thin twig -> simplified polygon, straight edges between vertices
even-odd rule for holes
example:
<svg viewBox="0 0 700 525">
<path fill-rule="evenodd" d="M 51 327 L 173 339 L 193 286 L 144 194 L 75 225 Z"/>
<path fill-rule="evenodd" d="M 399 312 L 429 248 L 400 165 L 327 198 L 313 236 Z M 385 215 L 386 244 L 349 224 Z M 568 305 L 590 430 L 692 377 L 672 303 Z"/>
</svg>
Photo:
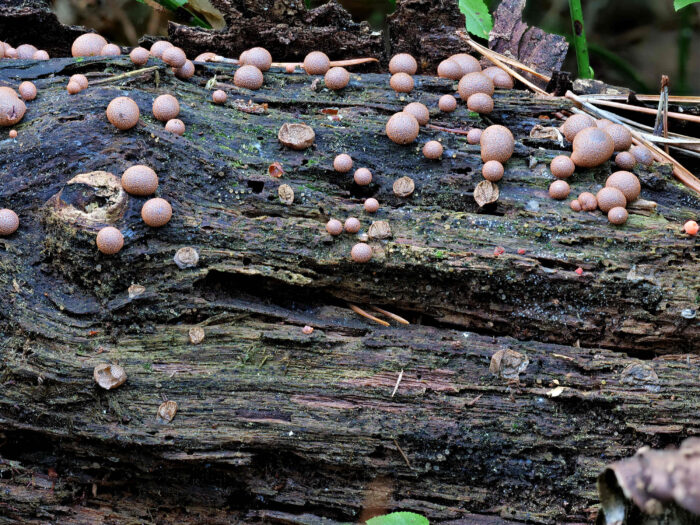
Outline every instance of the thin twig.
<svg viewBox="0 0 700 525">
<path fill-rule="evenodd" d="M 348 303 L 348 306 L 356 313 L 362 316 L 374 321 L 383 326 L 389 327 L 390 325 L 389 323 L 374 316 L 357 306 L 351 303 Z"/>
<path fill-rule="evenodd" d="M 425 127 L 430 129 L 462 135 L 468 135 L 468 131 L 459 129 L 442 127 L 431 124 L 426 124 Z"/>
<path fill-rule="evenodd" d="M 97 85 L 120 80 L 131 77 L 137 76 L 142 74 L 160 69 L 161 66 L 149 66 L 151 67 L 144 68 L 113 76 L 102 79 L 91 81 L 89 85 Z"/>
<path fill-rule="evenodd" d="M 375 306 L 371 306 L 372 309 L 377 312 L 387 316 L 396 321 L 400 323 L 406 325 L 410 325 L 409 321 L 398 315 L 380 308 Z"/>
<path fill-rule="evenodd" d="M 399 445 L 397 439 L 393 439 L 394 443 L 407 465 L 411 470 L 413 469 L 408 458 Z"/>
<path fill-rule="evenodd" d="M 683 104 L 700 104 L 700 97 L 696 96 L 677 96 L 669 95 L 668 99 L 670 103 Z M 614 100 L 620 100 L 625 101 L 629 99 L 628 95 L 591 94 L 585 95 L 586 100 L 596 99 L 616 101 Z M 642 95 L 634 94 L 635 98 L 640 101 L 644 101 L 655 102 L 659 100 L 660 95 Z"/>
<path fill-rule="evenodd" d="M 595 105 L 599 105 L 632 111 L 646 114 L 655 115 L 657 111 L 653 109 L 622 103 L 592 98 L 587 98 L 585 95 L 580 98 L 589 102 Z M 696 123 L 700 123 L 700 116 L 697 116 L 674 112 L 668 112 L 667 116 L 680 120 L 687 120 Z"/>
<path fill-rule="evenodd" d="M 393 391 L 391 395 L 392 399 L 394 397 L 398 389 L 404 373 L 404 370 L 402 369 L 399 374 Z"/>
</svg>

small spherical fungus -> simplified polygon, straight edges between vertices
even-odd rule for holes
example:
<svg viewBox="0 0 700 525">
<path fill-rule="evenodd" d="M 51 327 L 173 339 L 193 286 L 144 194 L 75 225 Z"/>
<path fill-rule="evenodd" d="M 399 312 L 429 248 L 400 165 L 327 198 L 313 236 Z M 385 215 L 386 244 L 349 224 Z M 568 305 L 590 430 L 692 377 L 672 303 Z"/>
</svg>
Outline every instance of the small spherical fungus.
<svg viewBox="0 0 700 525">
<path fill-rule="evenodd" d="M 574 114 L 568 118 L 561 127 L 561 130 L 567 141 L 572 142 L 579 131 L 586 128 L 593 127 L 597 127 L 596 122 L 593 118 L 586 114 Z"/>
<path fill-rule="evenodd" d="M 582 210 L 582 207 L 579 201 L 580 200 L 575 199 L 570 202 L 570 208 L 574 211 L 578 212 Z"/>
<path fill-rule="evenodd" d="M 550 184 L 549 190 L 549 194 L 551 198 L 558 200 L 562 200 L 567 198 L 570 192 L 570 186 L 566 181 L 562 180 L 556 180 Z"/>
<path fill-rule="evenodd" d="M 366 186 L 370 184 L 372 180 L 372 174 L 370 170 L 366 168 L 358 168 L 354 174 L 354 180 L 356 184 L 362 186 Z"/>
<path fill-rule="evenodd" d="M 175 46 L 171 46 L 164 50 L 160 58 L 167 64 L 173 67 L 178 68 L 182 67 L 186 63 L 187 59 L 185 52 L 180 48 Z"/>
<path fill-rule="evenodd" d="M 246 51 L 238 58 L 242 65 L 252 65 L 263 71 L 267 71 L 270 69 L 272 62 L 272 56 L 264 47 L 255 47 Z"/>
<path fill-rule="evenodd" d="M 619 189 L 611 187 L 605 187 L 598 191 L 596 197 L 599 209 L 604 212 L 607 212 L 616 207 L 626 207 L 627 202 L 625 196 Z"/>
<path fill-rule="evenodd" d="M 699 230 L 699 226 L 697 222 L 692 220 L 688 220 L 684 225 L 684 230 L 686 234 L 693 236 L 697 235 Z"/>
<path fill-rule="evenodd" d="M 302 66 L 308 75 L 324 75 L 330 68 L 330 59 L 324 52 L 314 51 L 306 55 Z"/>
<path fill-rule="evenodd" d="M 351 170 L 353 165 L 353 161 L 350 155 L 344 153 L 336 156 L 333 163 L 334 170 L 340 173 L 346 173 Z"/>
<path fill-rule="evenodd" d="M 438 107 L 441 111 L 446 112 L 450 112 L 454 111 L 457 107 L 457 99 L 452 95 L 446 94 L 441 96 L 438 102 Z"/>
<path fill-rule="evenodd" d="M 467 134 L 467 142 L 472 145 L 475 145 L 480 143 L 481 136 L 483 132 L 483 130 L 479 128 L 471 128 Z"/>
<path fill-rule="evenodd" d="M 5 90 L 0 91 L 0 126 L 12 126 L 21 120 L 26 111 L 26 106 L 23 101 L 16 96 L 16 92 L 12 91 L 12 94 Z"/>
<path fill-rule="evenodd" d="M 36 47 L 30 44 L 21 44 L 16 49 L 19 59 L 32 59 L 34 54 L 39 50 Z"/>
<path fill-rule="evenodd" d="M 348 84 L 350 80 L 350 76 L 347 70 L 342 67 L 332 67 L 325 73 L 324 80 L 326 87 L 332 90 L 339 90 L 345 88 Z"/>
<path fill-rule="evenodd" d="M 612 137 L 615 151 L 626 151 L 632 146 L 632 136 L 629 130 L 620 124 L 612 124 L 603 129 Z"/>
<path fill-rule="evenodd" d="M 185 125 L 182 120 L 178 119 L 172 119 L 167 122 L 165 126 L 165 130 L 181 136 L 185 133 Z"/>
<path fill-rule="evenodd" d="M 160 198 L 152 198 L 145 202 L 141 211 L 142 220 L 149 226 L 154 227 L 161 227 L 167 224 L 170 220 L 172 216 L 172 207 L 167 200 Z"/>
<path fill-rule="evenodd" d="M 374 198 L 369 198 L 365 200 L 364 204 L 364 208 L 366 212 L 370 213 L 374 213 L 378 211 L 379 207 L 379 202 Z"/>
<path fill-rule="evenodd" d="M 404 107 L 402 111 L 412 114 L 417 120 L 420 126 L 422 126 L 428 123 L 429 119 L 429 111 L 427 107 L 423 104 L 418 102 L 413 102 L 408 104 Z"/>
<path fill-rule="evenodd" d="M 494 106 L 494 102 L 491 96 L 484 93 L 475 93 L 468 98 L 467 102 L 467 106 L 469 110 L 481 114 L 490 114 L 493 110 Z"/>
<path fill-rule="evenodd" d="M 635 157 L 636 161 L 645 166 L 649 166 L 653 163 L 654 159 L 652 153 L 646 147 L 642 146 L 634 146 L 630 149 L 630 153 Z"/>
<path fill-rule="evenodd" d="M 512 89 L 514 85 L 512 77 L 504 70 L 496 66 L 485 68 L 482 73 L 492 79 L 494 84 L 495 88 L 506 89 Z"/>
<path fill-rule="evenodd" d="M 215 53 L 211 52 L 204 52 L 196 57 L 194 60 L 196 62 L 206 62 L 210 61 L 217 56 Z"/>
<path fill-rule="evenodd" d="M 502 179 L 504 172 L 504 167 L 499 161 L 491 160 L 484 163 L 482 167 L 482 174 L 485 179 L 492 182 L 496 182 Z"/>
<path fill-rule="evenodd" d="M 70 77 L 69 82 L 74 82 L 78 84 L 81 90 L 83 89 L 87 89 L 87 88 L 89 84 L 88 80 L 86 76 L 82 74 L 75 74 Z"/>
<path fill-rule="evenodd" d="M 69 94 L 72 95 L 79 93 L 82 89 L 78 83 L 74 81 L 70 81 L 67 86 L 66 89 Z"/>
<path fill-rule="evenodd" d="M 393 115 L 387 122 L 385 130 L 388 137 L 394 142 L 398 144 L 407 144 L 413 142 L 417 137 L 419 133 L 419 124 L 417 120 L 412 114 L 404 112 L 400 112 Z"/>
<path fill-rule="evenodd" d="M 350 217 L 345 220 L 344 227 L 345 231 L 349 233 L 356 233 L 360 230 L 361 226 L 360 221 L 354 217 Z"/>
<path fill-rule="evenodd" d="M 5 55 L 7 58 L 16 59 L 18 58 L 18 55 L 16 49 L 8 45 L 6 45 L 5 51 Z"/>
<path fill-rule="evenodd" d="M 48 53 L 44 50 L 39 50 L 34 53 L 34 54 L 32 58 L 35 60 L 49 60 L 50 57 Z"/>
<path fill-rule="evenodd" d="M 466 102 L 470 96 L 476 93 L 483 93 L 490 96 L 493 95 L 494 89 L 494 85 L 492 80 L 481 72 L 472 72 L 463 76 L 459 82 L 458 87 L 458 91 L 461 99 Z"/>
<path fill-rule="evenodd" d="M 340 235 L 343 231 L 343 225 L 340 220 L 334 219 L 330 219 L 326 225 L 326 230 L 330 235 L 335 236 Z"/>
<path fill-rule="evenodd" d="M 608 126 L 613 124 L 613 122 L 607 119 L 597 119 L 596 122 L 596 126 L 601 129 L 606 129 Z"/>
<path fill-rule="evenodd" d="M 179 68 L 174 69 L 175 76 L 181 79 L 185 80 L 189 79 L 193 77 L 195 73 L 195 67 L 193 62 L 189 60 L 186 60 L 185 64 Z"/>
<path fill-rule="evenodd" d="M 98 233 L 96 239 L 97 249 L 104 254 L 109 255 L 113 255 L 119 252 L 122 248 L 124 244 L 124 239 L 122 233 L 117 228 L 109 226 L 101 229 Z"/>
<path fill-rule="evenodd" d="M 509 129 L 500 125 L 492 125 L 483 130 L 480 139 L 482 161 L 487 162 L 490 160 L 496 160 L 504 164 L 512 156 L 514 148 L 514 137 Z"/>
<path fill-rule="evenodd" d="M 156 119 L 164 122 L 176 118 L 179 114 L 180 108 L 178 100 L 173 96 L 169 94 L 165 94 L 157 97 L 152 104 L 152 113 Z"/>
<path fill-rule="evenodd" d="M 612 138 L 604 131 L 596 127 L 583 128 L 576 135 L 573 142 L 573 151 L 570 159 L 579 167 L 590 168 L 600 165 L 607 161 L 612 155 L 614 151 L 614 143 Z"/>
<path fill-rule="evenodd" d="M 284 123 L 281 127 L 278 133 L 278 140 L 285 146 L 295 150 L 302 150 L 312 146 L 315 140 L 315 132 L 310 126 L 298 123 Z"/>
<path fill-rule="evenodd" d="M 227 99 L 227 95 L 225 91 L 219 89 L 219 90 L 214 91 L 212 94 L 212 99 L 214 103 L 219 104 L 223 104 L 225 103 Z"/>
<path fill-rule="evenodd" d="M 407 93 L 412 91 L 414 87 L 414 81 L 412 76 L 407 73 L 403 72 L 399 72 L 392 75 L 390 79 L 390 85 L 393 90 L 399 93 Z"/>
<path fill-rule="evenodd" d="M 294 64 L 287 64 L 285 67 L 285 72 L 289 74 L 294 73 L 296 68 Z"/>
<path fill-rule="evenodd" d="M 389 66 L 389 70 L 392 75 L 401 72 L 413 75 L 416 73 L 418 65 L 416 61 L 412 55 L 405 53 L 401 53 L 393 56 L 390 61 Z"/>
<path fill-rule="evenodd" d="M 88 33 L 80 36 L 73 42 L 71 52 L 73 57 L 80 57 L 99 56 L 104 46 L 109 43 L 100 35 L 93 33 Z"/>
<path fill-rule="evenodd" d="M 243 65 L 237 69 L 234 75 L 234 84 L 238 87 L 254 90 L 258 89 L 263 85 L 264 77 L 261 71 L 257 67 L 250 65 Z"/>
<path fill-rule="evenodd" d="M 144 65 L 147 63 L 150 56 L 150 52 L 146 49 L 142 47 L 135 47 L 130 53 L 130 58 L 133 63 L 137 65 Z"/>
<path fill-rule="evenodd" d="M 305 325 L 302 329 L 302 333 L 306 335 L 309 335 L 313 333 L 314 329 L 314 328 L 308 325 Z"/>
<path fill-rule="evenodd" d="M 145 196 L 152 195 L 156 190 L 158 186 L 158 177 L 154 170 L 147 166 L 143 165 L 134 165 L 125 170 L 121 178 L 121 183 L 123 188 L 127 193 L 138 196 Z"/>
<path fill-rule="evenodd" d="M 615 225 L 622 225 L 627 221 L 628 217 L 628 213 L 625 207 L 617 206 L 610 209 L 607 214 L 609 222 Z"/>
<path fill-rule="evenodd" d="M 437 69 L 438 76 L 442 78 L 446 78 L 454 80 L 459 80 L 463 75 L 462 69 L 459 63 L 454 60 L 449 59 L 441 61 Z"/>
<path fill-rule="evenodd" d="M 110 102 L 107 108 L 106 113 L 108 119 L 110 123 L 120 130 L 127 130 L 132 128 L 138 124 L 140 114 L 138 106 L 131 98 L 125 97 L 117 97 Z"/>
<path fill-rule="evenodd" d="M 606 181 L 606 187 L 611 187 L 619 189 L 624 194 L 627 204 L 635 200 L 639 197 L 641 190 L 641 185 L 639 179 L 633 173 L 626 171 L 617 171 L 608 177 Z"/>
<path fill-rule="evenodd" d="M 99 364 L 94 368 L 93 377 L 96 383 L 102 388 L 107 390 L 111 390 L 120 386 L 126 382 L 127 376 L 123 368 L 119 365 L 102 363 L 104 364 Z"/>
<path fill-rule="evenodd" d="M 572 160 L 568 157 L 564 155 L 560 155 L 551 160 L 550 166 L 550 170 L 553 176 L 559 179 L 565 179 L 570 177 L 573 173 L 575 169 L 575 166 Z"/>
<path fill-rule="evenodd" d="M 368 244 L 364 243 L 357 243 L 352 247 L 351 252 L 351 257 L 354 262 L 363 263 L 369 262 L 372 257 L 372 248 Z"/>
<path fill-rule="evenodd" d="M 157 41 L 150 47 L 150 52 L 154 57 L 161 58 L 164 51 L 169 48 L 174 46 L 169 41 Z"/>
<path fill-rule="evenodd" d="M 615 162 L 618 167 L 624 170 L 628 171 L 633 169 L 636 164 L 636 158 L 628 151 L 624 151 L 617 154 L 615 158 Z"/>
<path fill-rule="evenodd" d="M 0 209 L 0 236 L 8 236 L 14 233 L 18 229 L 19 225 L 19 219 L 17 215 L 13 210 L 7 209 Z"/>
<path fill-rule="evenodd" d="M 12 88 L 4 86 L 0 86 L 0 95 L 5 94 L 11 96 L 15 98 L 19 98 L 19 95 L 17 91 L 16 91 Z"/>
<path fill-rule="evenodd" d="M 442 144 L 438 141 L 433 140 L 428 142 L 423 146 L 422 151 L 426 158 L 434 160 L 438 159 L 442 156 L 443 152 L 443 148 Z"/>
<path fill-rule="evenodd" d="M 26 81 L 19 84 L 18 90 L 22 98 L 26 101 L 30 101 L 35 99 L 37 95 L 37 88 L 32 82 Z"/>
<path fill-rule="evenodd" d="M 101 56 L 120 56 L 121 54 L 121 48 L 118 46 L 114 44 L 106 44 L 102 49 L 100 53 Z"/>
<path fill-rule="evenodd" d="M 447 59 L 457 62 L 460 66 L 463 75 L 474 72 L 481 72 L 481 66 L 478 60 L 474 57 L 468 54 L 464 53 L 460 53 L 451 56 Z"/>
<path fill-rule="evenodd" d="M 578 196 L 578 200 L 583 211 L 592 211 L 596 210 L 598 206 L 598 202 L 596 196 L 589 192 L 583 192 Z"/>
<path fill-rule="evenodd" d="M 11 129 L 13 130 L 10 130 L 9 135 L 10 138 L 14 139 L 16 138 L 18 134 L 16 130 L 15 129 Z"/>
</svg>

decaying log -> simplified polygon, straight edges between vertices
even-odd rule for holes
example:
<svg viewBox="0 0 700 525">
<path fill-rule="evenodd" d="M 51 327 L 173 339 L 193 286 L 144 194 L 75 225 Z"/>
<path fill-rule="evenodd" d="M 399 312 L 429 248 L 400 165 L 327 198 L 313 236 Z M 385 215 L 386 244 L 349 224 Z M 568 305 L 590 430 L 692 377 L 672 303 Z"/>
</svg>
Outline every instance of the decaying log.
<svg viewBox="0 0 700 525">
<path fill-rule="evenodd" d="M 2 84 L 34 80 L 40 93 L 19 125 L 17 141 L 0 141 L 0 205 L 16 209 L 23 223 L 16 235 L 0 239 L 0 378 L 0 495 L 0 523 L 166 523 L 226 523 L 235 520 L 299 523 L 358 520 L 363 509 L 412 510 L 440 523 L 581 523 L 596 515 L 596 478 L 606 465 L 646 445 L 661 447 L 698 433 L 698 254 L 696 241 L 680 233 L 680 225 L 700 209 L 698 198 L 673 181 L 666 165 L 639 170 L 644 198 L 659 203 L 655 211 L 639 209 L 622 228 L 611 227 L 601 213 L 577 213 L 547 196 L 549 159 L 563 150 L 554 141 L 529 137 L 534 124 L 555 124 L 570 102 L 513 91 L 497 92 L 495 113 L 482 119 L 461 108 L 449 115 L 437 112 L 437 96 L 455 91 L 452 81 L 418 76 L 414 93 L 398 96 L 388 87 L 388 75 L 356 74 L 342 94 L 329 92 L 303 74 L 267 73 L 264 88 L 255 92 L 232 87 L 233 68 L 219 63 L 199 67 L 192 81 L 179 81 L 167 67 L 110 83 L 96 81 L 134 69 L 127 58 L 0 63 Z M 424 127 L 416 144 L 398 147 L 382 134 L 387 117 L 414 99 L 431 108 L 431 124 L 449 129 L 503 122 L 518 141 L 495 206 L 478 210 L 471 193 L 481 178 L 478 147 L 468 145 L 463 135 Z M 110 178 L 136 162 L 151 165 L 160 176 L 159 194 L 173 203 L 174 220 L 159 230 L 147 228 L 138 216 L 143 200 L 110 189 Z M 365 265 L 350 262 L 351 235 L 332 238 L 323 229 L 328 217 L 360 216 L 365 229 L 375 220 L 389 221 L 392 238 L 371 241 L 375 257 Z M 165 92 L 177 95 L 187 130 L 183 138 L 168 133 L 150 114 L 152 99 Z M 109 101 L 120 94 L 132 97 L 141 107 L 141 123 L 129 132 L 116 132 L 103 115 Z M 302 152 L 281 148 L 276 133 L 284 122 L 304 122 L 315 129 L 316 145 Z M 363 189 L 332 169 L 333 157 L 342 151 L 373 171 L 374 183 Z M 527 357 L 529 364 L 516 381 L 489 372 L 492 355 L 507 348 Z M 407 318 L 412 325 L 383 328 L 349 311 L 347 303 L 378 306 Z M 94 247 L 95 231 L 109 221 L 124 231 L 126 246 L 117 256 L 101 256 Z M 92 380 L 93 367 L 103 361 L 123 365 L 129 380 L 115 391 L 101 390 Z M 573 176 L 572 193 L 599 189 L 612 168 L 608 165 Z M 93 87 L 73 97 L 65 92 L 68 75 L 87 72 Z M 439 137 L 446 150 L 441 162 L 423 159 L 419 144 Z M 206 83 L 214 75 L 230 94 L 226 106 L 212 105 Z M 413 178 L 417 190 L 408 198 L 394 196 L 391 183 L 404 175 Z M 155 416 L 164 400 L 176 401 L 179 410 L 170 424 Z M 184 246 L 197 250 L 196 266 L 178 265 L 173 256 Z M 374 217 L 361 211 L 363 198 L 372 195 L 383 205 Z M 288 183 L 296 194 L 291 206 L 279 202 L 278 187 Z M 272 178 L 267 168 L 278 161 L 285 173 Z M 202 328 L 204 339 L 192 344 L 190 329 Z M 90 174 L 81 184 L 68 184 L 77 174 Z"/>
</svg>

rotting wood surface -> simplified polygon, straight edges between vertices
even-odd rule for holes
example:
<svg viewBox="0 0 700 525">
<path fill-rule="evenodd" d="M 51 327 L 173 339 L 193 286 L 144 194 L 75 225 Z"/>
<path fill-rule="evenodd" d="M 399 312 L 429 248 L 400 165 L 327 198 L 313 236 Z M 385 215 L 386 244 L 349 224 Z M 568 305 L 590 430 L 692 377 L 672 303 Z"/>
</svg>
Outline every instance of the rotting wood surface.
<svg viewBox="0 0 700 525">
<path fill-rule="evenodd" d="M 254 92 L 229 87 L 226 106 L 214 106 L 204 85 L 211 76 L 232 87 L 232 67 L 201 65 L 192 81 L 177 81 L 166 67 L 110 85 L 93 81 L 134 69 L 126 58 L 0 63 L 0 81 L 34 80 L 40 93 L 17 128 L 19 139 L 0 141 L 0 203 L 17 211 L 22 222 L 18 233 L 0 241 L 0 332 L 1 523 L 77 523 L 277 521 L 299 523 L 357 520 L 363 508 L 414 510 L 436 521 L 570 523 L 587 521 L 596 511 L 595 478 L 608 463 L 630 455 L 641 445 L 661 447 L 697 433 L 698 375 L 698 254 L 695 240 L 681 234 L 680 225 L 700 209 L 700 201 L 673 180 L 666 165 L 640 171 L 643 198 L 658 202 L 658 214 L 632 214 L 624 228 L 611 227 L 601 213 L 576 213 L 547 197 L 549 159 L 560 152 L 554 142 L 527 138 L 534 124 L 559 124 L 554 115 L 570 103 L 514 91 L 496 93 L 496 111 L 487 119 L 470 116 L 463 105 L 451 115 L 437 113 L 436 98 L 455 89 L 452 81 L 418 76 L 414 93 L 398 96 L 388 88 L 388 75 L 353 74 L 350 86 L 336 95 L 302 74 L 267 73 L 264 89 Z M 413 99 L 429 105 L 432 124 L 452 129 L 503 123 L 514 132 L 518 145 L 508 164 L 496 208 L 478 210 L 470 193 L 481 179 L 479 151 L 461 135 L 423 128 L 415 145 L 400 147 L 382 135 L 387 117 Z M 79 174 L 105 170 L 117 176 L 136 162 L 151 165 L 160 176 L 159 195 L 173 203 L 174 219 L 160 230 L 146 228 L 138 216 L 143 200 L 67 182 Z M 371 242 L 376 256 L 365 266 L 348 260 L 354 237 L 331 238 L 323 228 L 328 217 L 360 216 L 365 230 L 373 220 L 389 221 L 393 238 Z M 75 210 L 98 214 L 107 207 L 127 242 L 118 256 L 101 256 L 93 246 L 97 226 Z M 187 130 L 183 138 L 168 134 L 149 112 L 153 98 L 167 92 L 177 95 Z M 107 102 L 119 95 L 131 96 L 141 107 L 141 124 L 129 132 L 117 132 L 104 117 Z M 491 355 L 506 347 L 526 355 L 530 363 L 516 384 L 489 373 Z M 276 137 L 281 123 L 302 121 L 315 128 L 316 145 L 302 153 L 281 148 Z M 412 325 L 383 328 L 351 313 L 345 302 L 384 307 L 411 320 Z M 342 151 L 373 171 L 373 183 L 363 190 L 332 169 L 333 156 Z M 129 374 L 126 384 L 112 392 L 97 389 L 91 371 L 100 362 L 118 362 Z M 573 194 L 599 189 L 611 170 L 609 165 L 573 176 Z M 69 74 L 88 72 L 94 86 L 74 97 L 64 91 Z M 188 245 L 199 251 L 198 266 L 182 269 L 172 260 L 177 250 Z M 419 145 L 440 137 L 446 150 L 441 162 L 424 160 Z M 404 175 L 413 178 L 417 189 L 409 199 L 393 196 L 391 183 Z M 168 425 L 156 420 L 158 407 L 166 399 L 178 403 L 178 413 Z M 362 200 L 372 194 L 382 205 L 375 217 L 362 212 Z M 290 184 L 296 196 L 291 206 L 279 202 L 278 186 Z M 206 334 L 201 344 L 190 343 L 189 330 L 198 325 Z M 285 169 L 281 179 L 267 174 L 274 161 Z M 300 331 L 307 323 L 316 329 L 310 336 Z"/>
</svg>

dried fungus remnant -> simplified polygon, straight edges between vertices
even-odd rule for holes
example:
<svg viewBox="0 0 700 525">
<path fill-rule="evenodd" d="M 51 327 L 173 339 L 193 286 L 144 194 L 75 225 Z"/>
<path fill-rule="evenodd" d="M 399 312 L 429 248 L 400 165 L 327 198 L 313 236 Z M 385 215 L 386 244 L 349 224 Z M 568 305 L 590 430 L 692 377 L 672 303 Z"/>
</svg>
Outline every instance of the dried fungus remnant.
<svg viewBox="0 0 700 525">
<path fill-rule="evenodd" d="M 179 249 L 176 253 L 173 259 L 178 268 L 183 269 L 196 267 L 198 265 L 199 257 L 199 253 L 195 248 L 187 246 Z"/>
<path fill-rule="evenodd" d="M 280 143 L 289 148 L 295 150 L 302 150 L 311 147 L 315 140 L 315 132 L 310 126 L 299 123 L 284 123 L 281 127 L 278 133 L 278 139 Z"/>
<path fill-rule="evenodd" d="M 368 239 L 379 240 L 390 238 L 392 235 L 391 229 L 389 224 L 387 221 L 379 220 L 381 221 L 376 221 L 371 224 L 368 230 Z"/>
<path fill-rule="evenodd" d="M 123 131 L 135 127 L 138 123 L 140 114 L 138 106 L 131 98 L 125 97 L 117 97 L 110 102 L 106 110 L 107 117 L 110 123 L 118 129 Z"/>
<path fill-rule="evenodd" d="M 524 373 L 529 363 L 528 357 L 522 353 L 509 349 L 501 349 L 494 353 L 491 359 L 489 370 L 493 374 L 505 379 L 515 381 L 519 380 L 519 376 Z"/>
<path fill-rule="evenodd" d="M 497 185 L 491 181 L 483 180 L 475 187 L 473 195 L 476 202 L 481 207 L 491 204 L 497 201 L 499 197 L 499 190 Z"/>
<path fill-rule="evenodd" d="M 278 189 L 278 195 L 282 203 L 286 205 L 291 205 L 294 200 L 294 192 L 292 188 L 287 184 L 281 184 Z"/>
<path fill-rule="evenodd" d="M 415 184 L 412 178 L 405 176 L 398 179 L 394 182 L 392 187 L 394 194 L 399 197 L 404 198 L 412 195 L 415 189 Z"/>
<path fill-rule="evenodd" d="M 174 418 L 178 410 L 178 406 L 176 402 L 171 400 L 169 400 L 162 403 L 159 407 L 157 413 L 157 421 L 160 423 L 170 423 Z"/>
<path fill-rule="evenodd" d="M 120 365 L 103 363 L 96 366 L 93 371 L 93 377 L 96 383 L 102 388 L 106 390 L 111 390 L 116 388 L 125 383 L 127 379 L 127 375 L 125 371 Z"/>
<path fill-rule="evenodd" d="M 205 338 L 205 332 L 203 328 L 198 326 L 196 326 L 189 329 L 188 334 L 190 342 L 195 345 L 200 344 Z"/>
</svg>

